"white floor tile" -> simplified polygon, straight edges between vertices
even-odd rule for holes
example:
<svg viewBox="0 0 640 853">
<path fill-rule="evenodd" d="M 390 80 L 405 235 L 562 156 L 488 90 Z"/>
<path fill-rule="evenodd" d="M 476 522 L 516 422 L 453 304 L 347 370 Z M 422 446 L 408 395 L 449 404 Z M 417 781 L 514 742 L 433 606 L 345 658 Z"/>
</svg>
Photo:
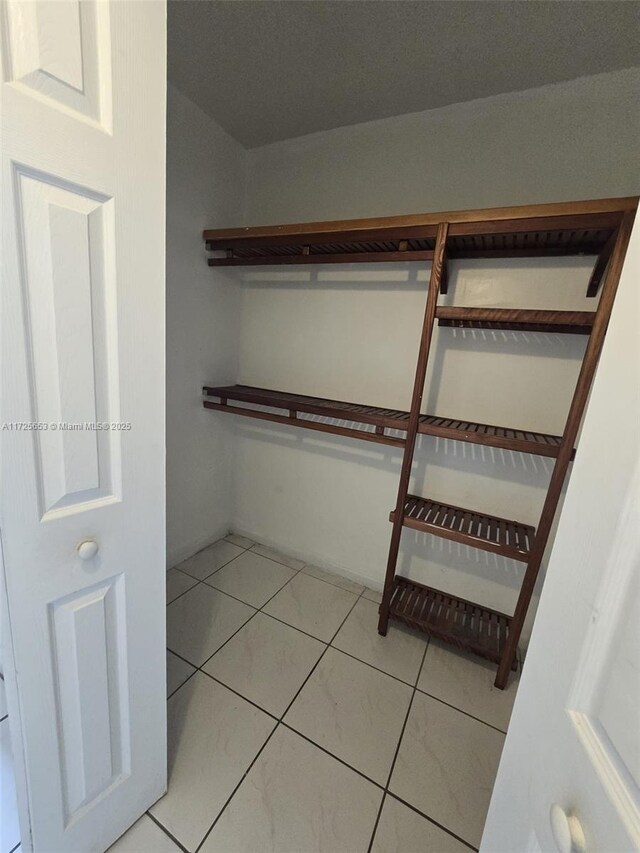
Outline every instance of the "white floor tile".
<svg viewBox="0 0 640 853">
<path fill-rule="evenodd" d="M 11 851 L 20 841 L 20 831 L 16 798 L 13 761 L 8 716 L 0 724 L 0 842 L 2 851 Z"/>
<path fill-rule="evenodd" d="M 357 598 L 354 594 L 302 573 L 298 573 L 264 608 L 265 612 L 326 642 L 330 641 Z"/>
<path fill-rule="evenodd" d="M 412 685 L 416 682 L 428 638 L 400 625 L 389 622 L 387 637 L 380 636 L 377 631 L 378 617 L 378 605 L 361 597 L 334 640 L 332 645 Z"/>
<path fill-rule="evenodd" d="M 203 580 L 241 554 L 244 549 L 224 539 L 218 541 L 181 563 L 175 568 L 199 580 Z"/>
<path fill-rule="evenodd" d="M 194 578 L 174 568 L 167 570 L 166 577 L 166 603 L 170 603 L 183 593 L 194 586 L 198 581 Z"/>
<path fill-rule="evenodd" d="M 206 671 L 263 708 L 278 717 L 282 715 L 326 647 L 323 643 L 308 636 L 262 613 L 258 613 L 204 666 Z"/>
<path fill-rule="evenodd" d="M 363 594 L 363 597 L 378 604 L 380 604 L 382 600 L 382 593 L 371 589 L 370 588 L 366 588 Z"/>
<path fill-rule="evenodd" d="M 148 815 L 144 815 L 117 841 L 108 849 L 107 853 L 180 853 L 180 849 L 154 822 Z"/>
<path fill-rule="evenodd" d="M 504 735 L 492 728 L 420 692 L 416 692 L 390 784 L 391 791 L 472 845 L 479 846 L 504 739 Z"/>
<path fill-rule="evenodd" d="M 282 564 L 257 554 L 253 551 L 245 551 L 240 556 L 208 578 L 206 583 L 231 595 L 257 608 L 261 607 L 296 574 L 294 570 Z"/>
<path fill-rule="evenodd" d="M 483 659 L 457 650 L 436 640 L 431 640 L 426 655 L 425 661 L 418 683 L 419 689 L 456 707 L 506 732 L 515 699 L 518 683 L 518 673 L 511 673 L 505 690 L 496 689 L 493 684 L 496 674 L 496 665 Z"/>
<path fill-rule="evenodd" d="M 410 687 L 330 647 L 284 717 L 286 723 L 379 784 L 386 785 L 412 694 Z"/>
<path fill-rule="evenodd" d="M 280 727 L 268 743 L 202 847 L 202 853 L 366 853 L 383 791 L 286 728 Z"/>
<path fill-rule="evenodd" d="M 196 668 L 175 655 L 171 652 L 167 650 L 167 697 L 171 694 L 193 674 Z"/>
<path fill-rule="evenodd" d="M 151 813 L 191 852 L 197 847 L 275 725 L 270 717 L 202 673 L 197 673 L 168 702 L 169 792 L 151 808 Z"/>
<path fill-rule="evenodd" d="M 429 821 L 392 797 L 387 796 L 385 800 L 371 851 L 371 853 L 469 853 L 469 848 Z"/>
<path fill-rule="evenodd" d="M 254 609 L 204 584 L 200 584 L 187 592 L 167 607 L 167 647 L 196 666 L 200 666 L 254 614 Z"/>
<path fill-rule="evenodd" d="M 226 541 L 227 541 L 244 549 L 249 549 L 255 544 L 254 541 L 247 538 L 233 533 L 231 533 L 224 537 Z"/>
<path fill-rule="evenodd" d="M 254 544 L 252 550 L 256 553 L 273 560 L 281 563 L 297 571 L 303 568 L 305 564 L 303 561 L 288 556 L 272 548 L 258 544 Z"/>
<path fill-rule="evenodd" d="M 362 593 L 365 587 L 338 574 L 328 571 L 316 566 L 311 565 L 307 565 L 303 569 L 304 573 L 325 581 L 346 590 L 359 595 Z"/>
</svg>

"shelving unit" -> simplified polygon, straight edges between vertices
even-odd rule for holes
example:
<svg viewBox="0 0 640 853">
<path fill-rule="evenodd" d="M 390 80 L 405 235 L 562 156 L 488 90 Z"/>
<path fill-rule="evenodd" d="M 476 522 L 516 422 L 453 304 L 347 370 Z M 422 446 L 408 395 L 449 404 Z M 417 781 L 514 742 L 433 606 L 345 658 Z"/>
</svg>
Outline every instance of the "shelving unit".
<svg viewBox="0 0 640 853">
<path fill-rule="evenodd" d="M 383 444 L 404 447 L 404 438 L 390 437 L 385 431 L 389 429 L 406 432 L 409 418 L 409 412 L 369 406 L 238 385 L 217 387 L 207 386 L 203 387 L 204 407 L 255 418 L 338 434 Z M 417 433 L 549 457 L 557 456 L 562 437 L 552 435 L 421 414 Z M 301 418 L 300 413 L 311 414 L 339 421 L 335 424 Z M 256 405 L 284 410 L 286 415 L 255 409 Z M 355 424 L 376 426 L 374 431 L 355 428 Z M 251 407 L 230 406 L 229 401 L 248 403 Z M 345 427 L 345 422 L 352 426 Z"/>
<path fill-rule="evenodd" d="M 534 206 L 226 230 L 205 230 L 206 249 L 217 254 L 207 260 L 210 266 L 427 261 L 432 262 L 412 396 L 408 412 L 244 386 L 204 387 L 206 408 L 399 447 L 404 451 L 395 509 L 390 512 L 392 531 L 378 631 L 385 636 L 390 617 L 497 663 L 496 687 L 505 688 L 509 672 L 515 667 L 517 646 L 551 528 L 607 328 L 637 205 L 637 197 Z M 468 329 L 587 335 L 588 341 L 563 434 L 558 436 L 440 417 L 420 412 L 434 322 L 441 326 Z M 416 441 L 419 433 L 554 458 L 547 495 L 537 527 L 441 503 L 435 499 L 408 494 Z M 595 259 L 585 296 L 600 298 L 595 311 L 560 311 L 438 306 L 438 296 L 448 291 L 448 261 L 456 258 L 535 257 L 590 254 Z M 514 615 L 508 615 L 408 580 L 395 572 L 403 526 L 526 563 L 526 568 Z"/>
</svg>

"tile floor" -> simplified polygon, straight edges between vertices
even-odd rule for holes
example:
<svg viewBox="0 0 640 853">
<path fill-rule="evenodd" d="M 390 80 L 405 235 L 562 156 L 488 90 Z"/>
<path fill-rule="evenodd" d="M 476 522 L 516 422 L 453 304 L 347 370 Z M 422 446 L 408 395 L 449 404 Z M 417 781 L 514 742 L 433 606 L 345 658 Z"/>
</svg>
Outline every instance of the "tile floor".
<svg viewBox="0 0 640 853">
<path fill-rule="evenodd" d="M 231 534 L 167 573 L 169 791 L 111 849 L 111 853 L 264 853 L 463 853 L 478 846 L 517 685 L 514 677 L 504 693 L 493 688 L 494 668 L 393 623 L 384 639 L 376 631 L 379 593 Z"/>
</svg>

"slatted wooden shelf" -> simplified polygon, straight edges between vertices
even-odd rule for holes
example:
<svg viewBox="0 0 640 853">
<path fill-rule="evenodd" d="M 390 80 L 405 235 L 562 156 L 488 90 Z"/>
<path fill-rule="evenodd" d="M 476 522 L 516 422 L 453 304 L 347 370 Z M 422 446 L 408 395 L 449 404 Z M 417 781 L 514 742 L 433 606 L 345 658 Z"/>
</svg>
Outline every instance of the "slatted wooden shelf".
<svg viewBox="0 0 640 853">
<path fill-rule="evenodd" d="M 229 229 L 207 229 L 202 233 L 208 250 L 219 254 L 207 260 L 210 266 L 236 266 L 282 264 L 352 263 L 433 259 L 438 221 L 450 222 L 446 253 L 450 259 L 476 257 L 520 257 L 570 255 L 601 255 L 608 246 L 620 220 L 620 205 L 626 203 L 631 206 L 636 199 L 599 200 L 583 203 L 581 212 L 577 213 L 575 207 L 564 204 L 402 216 L 382 218 Z"/>
<path fill-rule="evenodd" d="M 389 616 L 441 640 L 499 664 L 510 629 L 511 616 L 453 596 L 396 575 L 391 598 Z M 514 660 L 513 669 L 517 666 Z"/>
<path fill-rule="evenodd" d="M 436 502 L 430 499 L 412 495 L 408 495 L 404 505 L 402 525 L 506 557 L 527 562 L 534 541 L 535 529 L 528 525 L 515 521 L 478 513 L 471 510 Z M 390 521 L 395 521 L 395 510 L 390 515 Z"/>
<path fill-rule="evenodd" d="M 444 326 L 464 328 L 508 330 L 580 334 L 590 334 L 595 316 L 595 312 L 575 311 L 560 311 L 486 308 L 438 306 L 435 313 L 439 325 Z"/>
<path fill-rule="evenodd" d="M 206 399 L 204 407 L 260 419 L 359 438 L 372 442 L 403 446 L 403 439 L 384 434 L 385 429 L 407 430 L 409 412 L 389 409 L 239 385 L 218 387 L 204 386 L 203 392 L 207 398 L 218 398 L 219 404 Z M 559 451 L 561 440 L 559 436 L 427 415 L 420 415 L 418 431 L 422 434 L 554 458 Z M 321 416 L 350 423 L 375 425 L 377 432 L 311 421 L 297 417 L 299 412 Z M 229 400 L 285 410 L 286 416 L 229 405 Z"/>
</svg>

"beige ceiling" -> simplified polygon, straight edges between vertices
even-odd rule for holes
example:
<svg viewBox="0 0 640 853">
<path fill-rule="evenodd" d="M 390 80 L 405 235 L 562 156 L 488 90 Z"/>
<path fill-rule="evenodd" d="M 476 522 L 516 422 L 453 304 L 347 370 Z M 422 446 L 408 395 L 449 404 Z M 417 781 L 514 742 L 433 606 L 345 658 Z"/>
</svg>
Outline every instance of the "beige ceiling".
<svg viewBox="0 0 640 853">
<path fill-rule="evenodd" d="M 540 2 L 529 0 L 470 0 L 221 0 L 169 0 L 169 79 L 247 148 L 322 130 L 427 109 L 640 64 L 640 3 L 635 0 L 559 0 Z"/>
</svg>

